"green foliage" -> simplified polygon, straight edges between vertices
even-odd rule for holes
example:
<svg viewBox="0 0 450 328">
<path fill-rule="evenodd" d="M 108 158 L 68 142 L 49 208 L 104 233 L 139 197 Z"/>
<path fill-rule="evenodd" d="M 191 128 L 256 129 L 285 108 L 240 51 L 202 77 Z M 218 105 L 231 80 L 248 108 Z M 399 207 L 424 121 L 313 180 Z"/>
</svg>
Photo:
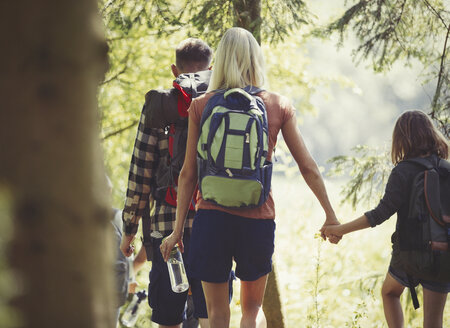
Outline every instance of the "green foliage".
<svg viewBox="0 0 450 328">
<path fill-rule="evenodd" d="M 429 7 L 426 1 L 393 0 L 373 1 L 366 1 L 362 0 L 350 7 L 342 17 L 330 24 L 328 28 L 330 32 L 336 30 L 340 33 L 342 43 L 347 29 L 351 28 L 360 41 L 360 45 L 355 51 L 355 56 L 360 55 L 359 59 L 372 58 L 375 71 L 390 69 L 393 62 L 399 59 L 408 59 L 416 58 L 428 65 L 430 60 L 436 60 L 436 51 L 441 51 L 435 48 L 437 42 L 442 41 L 443 23 Z M 432 1 L 438 13 L 449 19 L 449 13 L 444 9 L 442 1 Z"/>
<path fill-rule="evenodd" d="M 187 0 L 181 1 L 159 0 L 148 1 L 104 0 L 100 2 L 100 9 L 108 29 L 115 32 L 115 38 L 128 36 L 134 30 L 144 26 L 153 33 L 160 37 L 164 37 L 182 29 L 186 35 L 200 37 L 212 45 L 216 45 L 225 31 L 232 26 L 242 26 L 255 33 L 258 39 L 260 31 L 262 40 L 274 43 L 281 41 L 293 31 L 301 26 L 310 23 L 309 13 L 303 0 L 226 0 L 222 1 L 208 0 Z M 252 20 L 245 24 L 241 22 L 251 14 Z"/>
<path fill-rule="evenodd" d="M 13 224 L 11 208 L 12 201 L 11 196 L 5 188 L 0 188 L 0 326 L 7 328 L 21 327 L 22 325 L 20 313 L 11 305 L 11 301 L 16 297 L 19 297 L 21 290 L 21 281 L 17 274 L 10 266 L 10 262 L 14 260 L 13 249 L 11 243 L 13 232 Z"/>
<path fill-rule="evenodd" d="M 282 41 L 293 31 L 303 25 L 309 23 L 309 13 L 304 1 L 298 0 L 227 0 L 223 1 L 207 0 L 192 0 L 187 2 L 185 13 L 183 17 L 186 24 L 191 24 L 200 34 L 200 36 L 214 46 L 216 45 L 225 31 L 232 26 L 239 26 L 244 27 L 253 32 L 256 38 L 264 42 L 268 42 L 273 44 Z M 251 16 L 254 20 L 248 21 L 245 17 Z"/>
<path fill-rule="evenodd" d="M 308 316 L 308 323 L 307 327 L 320 327 L 321 318 L 322 314 L 320 301 L 319 299 L 320 293 L 324 291 L 320 289 L 323 287 L 321 282 L 323 275 L 321 272 L 321 251 L 322 247 L 323 239 L 321 239 L 320 234 L 316 234 L 315 238 L 317 241 L 317 251 L 315 256 L 315 260 L 314 271 L 313 279 L 309 280 L 310 284 L 310 292 L 312 296 L 313 302 L 311 306 L 310 314 Z"/>
<path fill-rule="evenodd" d="M 175 61 L 174 50 L 177 44 L 186 37 L 183 31 L 179 31 L 175 28 L 163 28 L 163 22 L 167 20 L 174 22 L 176 18 L 168 14 L 166 1 L 105 1 L 101 4 L 101 11 L 106 30 L 106 36 L 109 47 L 109 70 L 98 92 L 98 100 L 100 113 L 101 135 L 103 145 L 106 169 L 114 185 L 113 194 L 113 204 L 119 208 L 123 206 L 123 201 L 128 175 L 128 171 L 138 123 L 145 94 L 149 89 L 167 88 L 172 75 L 170 65 Z M 148 21 L 155 27 L 150 30 Z"/>
<path fill-rule="evenodd" d="M 449 53 L 450 49 L 450 11 L 441 0 L 383 0 L 373 1 L 361 0 L 359 1 L 350 1 L 353 3 L 340 18 L 329 24 L 326 31 L 321 31 L 320 35 L 327 35 L 335 31 L 339 32 L 341 45 L 347 36 L 347 31 L 351 29 L 358 39 L 360 44 L 354 51 L 354 59 L 358 62 L 368 59 L 372 60 L 373 68 L 376 72 L 389 70 L 394 62 L 401 60 L 408 66 L 414 58 L 423 64 L 425 73 L 423 78 L 424 82 L 428 80 L 436 80 L 436 89 L 430 103 L 430 114 L 439 124 L 445 135 L 450 136 L 450 106 L 448 88 L 450 77 Z"/>
<path fill-rule="evenodd" d="M 359 45 L 354 51 L 354 59 L 358 62 L 368 59 L 372 61 L 374 72 L 388 71 L 394 62 L 400 60 L 409 66 L 413 59 L 419 60 L 423 65 L 426 72 L 423 77 L 424 82 L 434 80 L 436 84 L 435 94 L 430 101 L 429 114 L 438 124 L 443 133 L 448 137 L 450 136 L 450 106 L 449 81 L 450 67 L 448 63 L 450 46 L 449 38 L 450 28 L 450 12 L 440 0 L 430 1 L 387 0 L 369 1 L 361 0 L 353 3 L 340 18 L 329 24 L 326 30 L 316 31 L 316 35 L 324 36 L 336 31 L 340 34 L 340 45 L 344 42 L 350 29 L 359 40 Z M 379 155 L 365 147 L 356 147 L 356 156 L 336 156 L 329 161 L 336 166 L 330 174 L 343 174 L 347 169 L 351 179 L 342 192 L 344 198 L 355 206 L 358 202 L 363 201 L 367 203 L 376 196 L 384 185 L 389 167 L 386 153 Z"/>
<path fill-rule="evenodd" d="M 288 0 L 278 1 L 274 1 L 266 0 L 262 11 L 263 13 L 263 25 L 262 30 L 267 39 L 272 43 L 284 40 L 284 37 L 293 33 L 303 26 L 311 23 L 311 15 L 303 1 L 296 0 L 292 1 Z"/>
<path fill-rule="evenodd" d="M 100 9 L 106 30 L 106 36 L 109 47 L 109 69 L 98 93 L 101 136 L 103 145 L 106 169 L 114 185 L 113 202 L 118 209 L 122 206 L 128 175 L 128 171 L 137 128 L 145 93 L 152 89 L 170 88 L 173 77 L 169 66 L 175 62 L 174 49 L 180 41 L 190 36 L 203 38 L 213 45 L 217 43 L 225 30 L 235 24 L 235 16 L 234 1 L 193 1 L 179 2 L 162 0 L 144 1 L 105 0 L 100 2 Z M 298 49 L 302 47 L 304 41 L 303 37 L 292 38 L 287 36 L 290 30 L 303 22 L 298 15 L 306 14 L 306 9 L 302 1 L 270 0 L 262 3 L 262 13 L 270 13 L 265 8 L 270 5 L 272 9 L 264 27 L 262 36 L 272 43 L 285 38 L 285 43 L 278 43 L 277 47 L 264 44 L 263 49 L 266 57 L 268 82 L 267 87 L 274 91 L 284 94 L 294 101 L 298 108 L 303 111 L 313 109 L 309 100 L 316 81 L 308 79 L 304 72 L 307 61 L 303 52 Z M 278 30 L 271 36 L 267 35 L 269 22 L 276 17 L 279 21 L 273 24 Z M 285 14 L 282 10 L 290 8 Z"/>
<path fill-rule="evenodd" d="M 334 176 L 340 176 L 346 173 L 350 175 L 350 180 L 343 188 L 341 194 L 343 197 L 343 201 L 349 201 L 355 209 L 357 204 L 361 202 L 369 206 L 378 201 L 380 197 L 392 167 L 389 163 L 388 151 L 381 151 L 377 148 L 370 148 L 366 146 L 357 146 L 351 150 L 356 154 L 353 156 L 344 156 L 344 155 L 333 157 L 328 161 L 335 166 L 330 170 L 329 175 Z"/>
</svg>

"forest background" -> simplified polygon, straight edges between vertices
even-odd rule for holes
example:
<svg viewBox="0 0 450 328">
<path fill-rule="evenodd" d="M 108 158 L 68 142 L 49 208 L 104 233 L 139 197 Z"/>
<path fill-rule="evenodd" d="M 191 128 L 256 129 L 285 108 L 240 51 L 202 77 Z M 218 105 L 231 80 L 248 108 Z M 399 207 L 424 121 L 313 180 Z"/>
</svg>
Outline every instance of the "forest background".
<svg viewBox="0 0 450 328">
<path fill-rule="evenodd" d="M 390 168 L 388 152 L 393 125 L 397 116 L 404 110 L 418 108 L 428 112 L 444 134 L 449 137 L 450 96 L 449 91 L 449 61 L 450 5 L 448 0 L 313 1 L 283 0 L 170 1 L 166 0 L 143 1 L 101 0 L 98 5 L 106 36 L 109 66 L 98 90 L 98 123 L 105 168 L 114 185 L 113 206 L 119 208 L 123 206 L 131 154 L 145 93 L 151 89 L 170 87 L 172 79 L 169 67 L 174 61 L 174 49 L 179 42 L 189 36 L 204 38 L 214 49 L 226 28 L 237 25 L 249 28 L 262 45 L 267 65 L 268 89 L 286 95 L 295 104 L 300 129 L 313 156 L 323 169 L 332 200 L 342 221 L 350 219 L 376 203 Z M 390 236 L 395 223 L 394 218 L 376 230 L 364 231 L 346 238 L 337 246 L 322 243 L 315 235 L 322 222 L 322 214 L 280 140 L 277 148 L 273 188 L 277 206 L 277 230 L 275 260 L 279 273 L 278 284 L 285 325 L 293 327 L 385 327 L 380 299 L 380 286 L 389 260 Z M 26 283 L 17 285 L 18 274 L 10 270 L 5 259 L 6 247 L 2 247 L 1 295 L 0 321 L 13 327 L 8 299 L 31 290 Z M 1 236 L 2 246 L 6 245 L 11 231 L 29 224 L 20 220 L 2 220 Z M 421 310 L 413 311 L 405 292 L 406 319 L 410 327 L 420 327 Z M 237 326 L 239 285 L 236 281 L 236 290 L 232 305 L 232 326 Z M 88 307 L 95 308 L 101 298 L 98 294 L 86 303 L 86 308 L 75 307 L 79 313 L 88 313 Z M 150 263 L 138 275 L 139 288 L 146 288 Z M 59 257 L 44 261 L 50 273 L 60 270 Z M 95 310 L 91 316 L 80 316 L 93 327 L 100 327 Z M 141 317 L 137 327 L 150 327 L 148 308 L 146 315 Z M 103 239 L 94 238 L 95 245 L 102 249 L 106 244 Z M 65 304 L 57 292 L 52 305 Z M 28 265 L 20 264 L 19 269 L 33 271 L 32 261 Z M 52 14 L 50 10 L 36 9 L 44 18 Z M 1 212 L 4 218 L 8 207 L 2 197 Z M 34 215 L 27 206 L 19 215 Z M 450 324 L 450 315 L 447 309 L 444 326 Z M 38 290 L 44 294 L 50 292 L 48 288 Z M 52 284 L 49 277 L 42 285 Z M 29 302 L 34 310 L 38 302 Z M 77 319 L 76 312 L 73 316 L 74 327 Z M 42 52 L 38 60 L 45 62 Z M 34 314 L 43 320 L 44 314 Z"/>
<path fill-rule="evenodd" d="M 437 86 L 448 29 L 449 8 L 445 2 L 382 1 L 369 6 L 366 1 L 269 1 L 262 3 L 262 23 L 257 34 L 261 39 L 268 70 L 268 89 L 288 96 L 297 109 L 299 127 L 313 156 L 323 169 L 335 206 L 339 205 L 340 200 L 349 202 L 354 208 L 341 204 L 337 211 L 343 220 L 352 218 L 377 201 L 390 168 L 388 152 L 393 125 L 397 116 L 404 110 L 419 109 L 437 114 L 448 134 L 448 84 Z M 322 217 L 300 178 L 297 169 L 281 140 L 276 152 L 274 194 L 278 201 L 276 262 L 280 268 L 279 279 L 287 326 L 340 327 L 346 325 L 353 327 L 379 327 L 384 324 L 379 294 L 380 285 L 389 261 L 390 234 L 393 229 L 394 219 L 380 229 L 347 238 L 337 247 L 321 244 L 313 239 Z M 144 95 L 150 88 L 168 88 L 172 79 L 169 67 L 174 61 L 174 49 L 179 41 L 188 35 L 203 38 L 215 46 L 222 34 L 213 29 L 221 26 L 220 32 L 236 22 L 226 16 L 233 10 L 238 10 L 237 1 L 222 1 L 220 5 L 206 1 L 194 2 L 181 17 L 194 17 L 188 26 L 169 26 L 159 22 L 142 26 L 139 12 L 144 6 L 124 6 L 119 12 L 111 8 L 118 4 L 110 1 L 103 6 L 103 15 L 109 29 L 112 66 L 99 95 L 102 117 L 102 129 L 107 168 L 115 184 L 114 201 L 117 207 L 122 207 L 131 152 Z M 436 18 L 446 19 L 442 26 L 431 24 L 436 34 L 422 34 L 421 29 Z M 414 326 L 419 323 L 420 313 L 409 310 L 409 302 L 405 301 L 408 322 Z M 149 264 L 138 279 L 143 288 L 148 281 Z M 175 19 L 165 11 L 170 5 L 161 4 L 160 13 L 168 21 Z M 234 317 L 239 318 L 238 304 L 234 304 Z M 149 323 L 147 314 L 140 324 L 144 326 Z M 310 264 L 308 272 L 303 272 L 305 262 Z M 222 24 L 210 20 L 214 14 Z M 285 14 L 288 9 L 296 10 L 296 14 Z M 292 195 L 292 199 L 282 199 L 284 195 Z M 363 19 L 373 20 L 364 26 Z M 376 14 L 383 18 L 375 22 Z M 313 259 L 306 254 L 318 254 Z M 239 14 L 252 15 L 245 10 Z M 443 68 L 448 71 L 448 61 Z M 413 21 L 419 13 L 421 18 Z M 442 79 L 449 79 L 444 73 Z"/>
</svg>

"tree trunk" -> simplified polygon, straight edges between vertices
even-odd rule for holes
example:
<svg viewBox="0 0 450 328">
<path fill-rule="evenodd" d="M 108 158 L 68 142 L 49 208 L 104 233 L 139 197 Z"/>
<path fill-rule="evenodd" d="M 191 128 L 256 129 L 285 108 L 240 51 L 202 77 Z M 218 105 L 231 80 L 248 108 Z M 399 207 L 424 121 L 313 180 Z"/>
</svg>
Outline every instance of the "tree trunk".
<svg viewBox="0 0 450 328">
<path fill-rule="evenodd" d="M 235 11 L 235 22 L 234 26 L 236 26 L 244 28 L 251 32 L 257 41 L 261 44 L 261 25 L 262 21 L 261 16 L 261 0 L 234 0 L 233 4 Z"/>
<path fill-rule="evenodd" d="M 112 262 L 114 252 L 108 202 L 98 136 L 96 97 L 97 84 L 106 67 L 106 45 L 103 38 L 101 23 L 97 13 L 97 2 L 93 0 L 66 1 L 62 0 L 23 0 L 19 1 L 1 1 L 0 6 L 0 43 L 5 45 L 0 53 L 0 92 L 2 101 L 0 113 L 0 147 L 2 154 L 0 165 L 0 182 L 11 193 L 12 207 L 11 215 L 14 231 L 9 249 L 11 262 L 20 278 L 16 280 L 20 293 L 12 302 L 21 315 L 20 327 L 77 327 L 115 327 Z"/>
<path fill-rule="evenodd" d="M 285 322 L 283 314 L 280 294 L 278 286 L 278 281 L 276 267 L 274 262 L 272 271 L 269 275 L 266 289 L 264 297 L 263 308 L 267 321 L 267 328 L 285 328 Z"/>
</svg>

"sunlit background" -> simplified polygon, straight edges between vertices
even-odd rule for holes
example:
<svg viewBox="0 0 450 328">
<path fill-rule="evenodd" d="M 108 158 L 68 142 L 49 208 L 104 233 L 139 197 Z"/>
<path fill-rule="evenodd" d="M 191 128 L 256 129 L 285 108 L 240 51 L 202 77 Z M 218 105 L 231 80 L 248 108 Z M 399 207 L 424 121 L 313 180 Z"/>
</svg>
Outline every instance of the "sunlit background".
<svg viewBox="0 0 450 328">
<path fill-rule="evenodd" d="M 406 109 L 428 109 L 436 81 L 423 82 L 426 72 L 418 61 L 406 67 L 403 62 L 396 62 L 387 73 L 374 73 L 370 60 L 355 62 L 352 54 L 358 43 L 350 33 L 346 41 L 338 47 L 339 40 L 337 35 L 325 40 L 305 36 L 309 31 L 304 32 L 288 37 L 284 43 L 263 46 L 268 66 L 269 89 L 279 92 L 291 99 L 297 109 L 299 127 L 310 151 L 323 171 L 330 196 L 339 218 L 343 222 L 357 217 L 377 203 L 379 194 L 375 193 L 370 202 L 361 204 L 354 208 L 347 203 L 342 203 L 341 189 L 348 180 L 348 176 L 333 177 L 328 175 L 332 164 L 327 161 L 334 156 L 352 154 L 352 148 L 358 145 L 366 145 L 377 148 L 380 153 L 389 150 L 393 125 L 398 115 Z M 386 273 L 390 257 L 390 236 L 394 229 L 395 217 L 380 227 L 355 233 L 344 238 L 337 246 L 322 242 L 316 235 L 324 219 L 320 206 L 302 179 L 281 141 L 277 147 L 273 188 L 277 214 L 276 246 L 274 258 L 277 267 L 283 309 L 288 327 L 386 327 L 381 300 L 380 287 Z M 320 24 L 325 24 L 331 18 L 342 14 L 344 1 L 309 1 L 308 5 Z M 113 158 L 115 153 L 111 148 L 107 152 L 108 166 L 113 170 L 115 162 L 120 168 L 121 176 L 114 176 L 115 188 L 115 205 L 120 209 L 126 188 L 126 171 L 129 160 Z M 147 83 L 138 80 L 142 98 L 135 100 L 136 107 L 131 109 L 137 119 L 144 93 L 151 88 L 165 88 L 170 85 L 169 61 L 165 60 L 163 66 L 158 63 L 163 78 Z M 404 292 L 403 299 L 407 327 L 421 327 L 422 310 L 414 311 L 408 293 Z M 235 291 L 231 306 L 232 310 L 231 327 L 238 327 L 240 318 L 239 297 L 239 281 L 234 282 Z M 152 264 L 148 263 L 138 276 L 139 288 L 147 288 L 149 271 Z M 153 327 L 148 312 L 139 319 L 137 327 Z M 167 48 L 170 52 L 179 40 L 175 37 L 167 40 Z M 134 138 L 134 129 L 126 132 L 129 148 Z M 450 325 L 450 312 L 446 310 L 444 327 Z M 106 140 L 106 149 L 110 143 Z"/>
</svg>

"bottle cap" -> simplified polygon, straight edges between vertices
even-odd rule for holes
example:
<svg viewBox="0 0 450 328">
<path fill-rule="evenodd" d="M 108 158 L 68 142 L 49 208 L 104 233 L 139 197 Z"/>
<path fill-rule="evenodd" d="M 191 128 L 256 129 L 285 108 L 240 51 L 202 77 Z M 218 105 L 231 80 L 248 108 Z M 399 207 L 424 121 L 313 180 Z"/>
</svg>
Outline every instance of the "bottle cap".
<svg viewBox="0 0 450 328">
<path fill-rule="evenodd" d="M 138 292 L 137 291 L 136 295 L 140 301 L 141 300 L 142 300 L 146 298 L 147 296 L 146 290 L 142 290 Z"/>
</svg>

